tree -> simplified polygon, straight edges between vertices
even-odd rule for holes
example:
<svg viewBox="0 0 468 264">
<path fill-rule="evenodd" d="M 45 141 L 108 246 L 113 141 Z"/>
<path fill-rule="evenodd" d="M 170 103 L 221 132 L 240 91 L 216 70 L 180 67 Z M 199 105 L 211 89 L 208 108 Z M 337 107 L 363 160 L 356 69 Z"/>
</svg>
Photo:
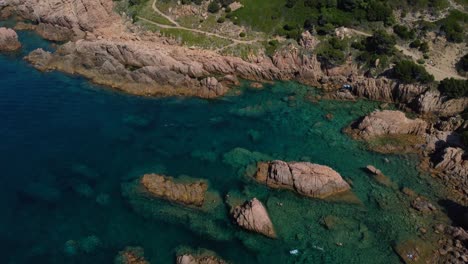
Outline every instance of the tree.
<svg viewBox="0 0 468 264">
<path fill-rule="evenodd" d="M 459 73 L 463 74 L 468 72 L 468 54 L 467 54 L 463 56 L 457 64 L 456 66 Z"/>
<path fill-rule="evenodd" d="M 218 3 L 214 1 L 212 1 L 208 6 L 208 11 L 211 13 L 217 13 L 220 9 L 220 7 Z"/>
<path fill-rule="evenodd" d="M 369 52 L 374 52 L 380 55 L 391 55 L 393 54 L 395 49 L 394 46 L 396 43 L 395 38 L 384 31 L 382 30 L 377 30 L 373 35 L 373 36 L 367 38 L 365 46 L 366 46 L 366 50 Z"/>
<path fill-rule="evenodd" d="M 419 82 L 425 84 L 434 81 L 434 76 L 428 73 L 423 66 L 418 65 L 412 61 L 405 60 L 397 62 L 393 69 L 393 77 L 399 80 L 404 83 L 414 83 Z"/>
<path fill-rule="evenodd" d="M 438 90 L 444 95 L 449 97 L 450 98 L 456 98 L 467 97 L 468 95 L 468 81 L 466 80 L 459 80 L 452 78 L 448 79 L 448 77 L 440 82 L 438 86 Z"/>
</svg>

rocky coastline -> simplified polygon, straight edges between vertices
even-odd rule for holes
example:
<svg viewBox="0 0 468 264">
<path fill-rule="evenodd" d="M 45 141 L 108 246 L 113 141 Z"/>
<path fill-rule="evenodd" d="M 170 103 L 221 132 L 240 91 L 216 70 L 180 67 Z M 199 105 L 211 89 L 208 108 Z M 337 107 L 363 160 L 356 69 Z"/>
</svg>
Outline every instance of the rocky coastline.
<svg viewBox="0 0 468 264">
<path fill-rule="evenodd" d="M 85 0 L 77 1 L 51 0 L 47 1 L 19 0 L 8 2 L 0 0 L 0 18 L 4 19 L 12 17 L 29 22 L 17 25 L 17 30 L 34 30 L 45 39 L 64 43 L 53 53 L 38 48 L 24 58 L 40 71 L 57 70 L 86 77 L 95 83 L 109 86 L 135 95 L 154 96 L 178 95 L 211 98 L 222 96 L 243 79 L 259 82 L 278 80 L 292 80 L 321 88 L 328 93 L 326 97 L 343 100 L 362 98 L 397 104 L 403 109 L 412 110 L 424 119 L 408 119 L 402 111 L 379 111 L 362 118 L 346 130 L 355 138 L 369 142 L 378 138 L 390 143 L 375 149 L 382 152 L 408 152 L 413 149 L 423 157 L 423 168 L 438 176 L 450 187 L 460 194 L 457 202 L 468 205 L 468 164 L 458 130 L 468 125 L 462 120 L 459 124 L 447 123 L 449 118 L 455 118 L 468 107 L 468 98 L 452 99 L 442 96 L 440 92 L 423 85 L 403 84 L 385 77 L 371 78 L 364 76 L 352 62 L 332 69 L 325 69 L 311 51 L 312 47 L 305 42 L 298 46 L 292 44 L 270 56 L 261 56 L 245 60 L 237 57 L 223 56 L 213 51 L 193 49 L 177 45 L 171 40 L 154 33 L 144 32 L 113 12 L 112 0 Z M 321 199 L 351 189 L 338 173 L 327 167 L 309 163 L 287 163 L 280 160 L 259 164 L 256 179 L 270 187 L 291 189 L 305 196 Z M 140 182 L 151 195 L 185 205 L 199 207 L 203 205 L 207 186 L 202 183 L 187 185 L 172 182 L 163 176 L 145 174 Z M 271 237 L 277 237 L 265 208 L 256 198 L 234 209 L 232 216 L 240 227 Z M 16 50 L 21 46 L 14 31 L 0 28 L 0 49 L 9 51 Z M 121 256 L 131 259 L 128 263 L 147 263 L 131 250 Z M 297 181 L 308 175 L 316 174 L 315 169 L 319 170 L 318 174 L 326 177 L 311 181 Z M 466 241 L 466 231 L 447 228 L 456 237 Z M 262 219 L 266 215 L 265 226 L 253 226 L 258 213 Z M 350 85 L 351 89 L 342 89 L 343 85 Z M 450 240 L 445 244 L 450 245 L 456 240 Z M 401 147 L 402 140 L 408 144 Z M 191 258 L 183 256 L 180 260 Z"/>
<path fill-rule="evenodd" d="M 0 52 L 10 52 L 15 51 L 21 48 L 21 44 L 18 40 L 18 36 L 16 32 L 14 30 L 2 27 L 0 29 Z"/>
</svg>

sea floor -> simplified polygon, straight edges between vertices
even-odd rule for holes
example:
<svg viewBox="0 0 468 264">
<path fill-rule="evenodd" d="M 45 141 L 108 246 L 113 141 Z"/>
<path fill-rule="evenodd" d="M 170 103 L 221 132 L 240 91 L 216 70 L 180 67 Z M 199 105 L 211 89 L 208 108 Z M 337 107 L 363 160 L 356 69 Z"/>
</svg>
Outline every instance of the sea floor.
<svg viewBox="0 0 468 264">
<path fill-rule="evenodd" d="M 0 190 L 0 240 L 3 263 L 111 263 L 118 251 L 127 246 L 141 246 L 151 263 L 174 263 L 175 253 L 183 248 L 205 248 L 234 263 L 400 263 L 399 257 L 392 248 L 399 242 L 421 236 L 419 230 L 446 219 L 436 215 L 423 215 L 410 208 L 410 198 L 400 191 L 404 186 L 432 200 L 437 201 L 437 185 L 426 175 L 417 170 L 418 158 L 411 155 L 382 155 L 367 151 L 362 143 L 354 141 L 340 131 L 351 122 L 379 107 L 379 103 L 362 100 L 355 102 L 316 100 L 319 90 L 290 82 L 277 82 L 257 91 L 244 85 L 223 98 L 212 100 L 189 98 L 147 98 L 131 96 L 93 85 L 84 79 L 55 72 L 40 73 L 21 60 L 23 56 L 36 47 L 53 49 L 52 45 L 29 32 L 19 32 L 24 47 L 20 53 L 0 55 L 0 163 L 2 168 Z M 175 177 L 203 178 L 209 181 L 211 191 L 224 200 L 227 194 L 240 200 L 258 197 L 266 206 L 279 237 L 275 240 L 241 230 L 232 224 L 228 216 L 229 207 L 223 203 L 211 211 L 200 212 L 162 201 L 144 199 L 127 189 L 134 179 L 148 172 L 161 173 Z M 356 199 L 352 201 L 327 201 L 304 198 L 289 192 L 269 189 L 254 182 L 246 175 L 251 174 L 257 160 L 280 159 L 287 161 L 309 161 L 332 167 L 351 183 Z M 362 169 L 370 163 L 380 169 L 394 184 L 389 187 L 378 183 Z M 290 255 L 291 249 L 298 249 L 299 255 Z"/>
</svg>

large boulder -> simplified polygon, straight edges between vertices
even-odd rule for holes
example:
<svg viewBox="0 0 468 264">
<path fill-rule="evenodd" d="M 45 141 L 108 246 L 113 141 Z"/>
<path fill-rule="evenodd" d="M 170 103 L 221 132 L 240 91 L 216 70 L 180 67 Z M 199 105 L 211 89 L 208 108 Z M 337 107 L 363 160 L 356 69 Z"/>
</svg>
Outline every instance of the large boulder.
<svg viewBox="0 0 468 264">
<path fill-rule="evenodd" d="M 119 252 L 114 261 L 114 264 L 148 264 L 151 263 L 147 261 L 144 257 L 144 250 L 140 247 L 126 247 L 124 250 Z"/>
<path fill-rule="evenodd" d="M 151 196 L 153 196 L 186 205 L 190 205 L 199 207 L 203 206 L 205 200 L 205 196 L 208 186 L 206 182 L 202 181 L 198 181 L 187 183 L 179 183 L 175 182 L 172 178 L 156 174 L 145 174 L 141 179 L 141 183 L 144 188 L 148 191 Z"/>
<path fill-rule="evenodd" d="M 176 264 L 227 264 L 227 262 L 214 256 L 201 256 L 186 254 L 178 256 L 177 256 L 176 260 Z"/>
<path fill-rule="evenodd" d="M 464 97 L 455 99 L 451 99 L 447 97 L 442 95 L 439 91 L 435 90 L 431 90 L 423 94 L 418 97 L 415 106 L 415 110 L 422 114 L 429 114 L 433 113 L 440 117 L 441 116 L 450 116 L 458 114 L 464 111 L 468 106 L 468 98 Z"/>
<path fill-rule="evenodd" d="M 370 139 L 376 137 L 388 135 L 423 135 L 425 132 L 428 125 L 424 120 L 418 118 L 416 119 L 410 119 L 406 117 L 404 113 L 400 111 L 385 110 L 383 111 L 375 111 L 365 117 L 355 125 L 356 129 L 355 133 L 356 133 L 358 137 L 365 139 Z"/>
<path fill-rule="evenodd" d="M 350 190 L 349 184 L 345 181 L 343 179 L 340 174 L 329 167 L 308 162 L 286 162 L 278 160 L 266 163 L 259 163 L 257 172 L 255 177 L 257 181 L 264 183 L 268 186 L 274 188 L 282 188 L 295 190 L 297 192 L 302 195 L 314 198 L 324 198 L 339 193 Z"/>
<path fill-rule="evenodd" d="M 441 158 L 439 162 L 435 164 L 435 169 L 439 170 L 445 174 L 454 175 L 467 179 L 468 177 L 468 162 L 465 158 L 465 152 L 463 149 L 459 148 L 448 147 L 442 152 Z"/>
<path fill-rule="evenodd" d="M 235 207 L 233 211 L 232 210 L 232 215 L 237 225 L 248 230 L 262 234 L 268 237 L 275 238 L 276 234 L 274 230 L 273 225 L 269 217 L 267 210 L 259 200 L 255 198 L 251 200 L 246 202 L 242 205 Z"/>
<path fill-rule="evenodd" d="M 18 36 L 16 32 L 14 30 L 2 27 L 1 29 L 0 27 L 0 51 L 7 51 L 5 52 L 18 50 L 21 46 L 20 42 L 18 40 Z"/>
</svg>

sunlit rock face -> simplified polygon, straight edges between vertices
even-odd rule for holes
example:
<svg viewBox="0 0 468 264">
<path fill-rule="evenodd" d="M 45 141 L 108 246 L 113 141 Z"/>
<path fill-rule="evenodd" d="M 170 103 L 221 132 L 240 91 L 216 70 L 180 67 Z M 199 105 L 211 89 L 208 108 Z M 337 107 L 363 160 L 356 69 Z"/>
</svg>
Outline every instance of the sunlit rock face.
<svg viewBox="0 0 468 264">
<path fill-rule="evenodd" d="M 18 37 L 16 32 L 14 30 L 5 28 L 0 28 L 0 51 L 7 51 L 5 52 L 18 50 L 21 46 L 20 42 L 18 41 Z"/>
<path fill-rule="evenodd" d="M 277 160 L 267 163 L 259 163 L 257 173 L 255 177 L 260 182 L 264 183 L 268 186 L 274 188 L 282 188 L 291 189 L 302 195 L 314 198 L 324 198 L 339 193 L 350 190 L 349 184 L 345 181 L 343 179 L 340 174 L 329 167 L 308 162 L 286 162 Z"/>
<path fill-rule="evenodd" d="M 246 202 L 242 205 L 238 206 L 233 210 L 232 215 L 237 225 L 248 230 L 262 234 L 268 237 L 275 238 L 276 236 L 273 226 L 267 211 L 263 204 L 256 198 L 254 198 L 251 200 Z"/>
</svg>

